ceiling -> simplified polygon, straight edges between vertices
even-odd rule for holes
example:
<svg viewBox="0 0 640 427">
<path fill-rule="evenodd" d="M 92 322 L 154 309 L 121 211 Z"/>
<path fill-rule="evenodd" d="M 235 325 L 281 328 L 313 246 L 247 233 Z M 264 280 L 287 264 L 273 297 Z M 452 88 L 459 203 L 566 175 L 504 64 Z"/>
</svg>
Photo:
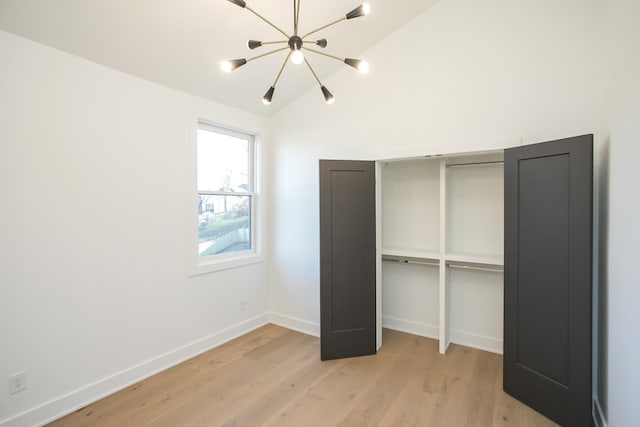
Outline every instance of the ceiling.
<svg viewBox="0 0 640 427">
<path fill-rule="evenodd" d="M 157 83 L 248 111 L 269 116 L 318 83 L 305 66 L 287 65 L 277 86 L 272 105 L 264 106 L 260 100 L 274 80 L 286 56 L 286 51 L 253 61 L 230 74 L 221 73 L 219 64 L 222 60 L 254 56 L 271 50 L 274 46 L 265 46 L 250 52 L 245 45 L 248 39 L 271 41 L 285 39 L 282 35 L 248 11 L 223 0 L 0 0 L 0 29 Z M 357 57 L 388 35 L 434 4 L 438 0 L 370 0 L 372 11 L 368 16 L 343 22 L 315 34 L 312 38 L 328 38 L 326 52 L 341 57 Z M 360 4 L 360 0 L 339 1 L 301 0 L 299 31 L 305 33 L 338 19 Z M 293 31 L 293 3 L 289 0 L 246 0 L 248 6 L 288 33 Z M 336 60 L 308 53 L 307 57 L 321 80 L 345 65 Z M 322 95 L 318 89 L 318 101 L 323 102 Z"/>
</svg>

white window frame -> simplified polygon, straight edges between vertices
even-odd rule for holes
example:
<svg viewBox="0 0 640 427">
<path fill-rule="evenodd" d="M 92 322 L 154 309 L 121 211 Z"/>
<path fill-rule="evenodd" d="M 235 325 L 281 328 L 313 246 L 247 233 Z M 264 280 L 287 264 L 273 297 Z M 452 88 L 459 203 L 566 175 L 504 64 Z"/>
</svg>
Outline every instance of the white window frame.
<svg viewBox="0 0 640 427">
<path fill-rule="evenodd" d="M 264 261 L 262 246 L 263 237 L 263 212 L 261 192 L 261 173 L 260 138 L 256 133 L 239 129 L 235 129 L 200 117 L 194 117 L 191 123 L 190 166 L 189 231 L 189 246 L 190 250 L 189 273 L 192 276 L 259 263 Z M 200 257 L 198 250 L 199 235 L 198 205 L 200 192 L 198 188 L 197 178 L 198 134 L 198 129 L 204 129 L 231 136 L 249 139 L 249 169 L 250 191 L 246 193 L 232 193 L 234 195 L 251 197 L 251 249 L 243 251 Z M 225 192 L 214 192 L 223 196 Z"/>
</svg>

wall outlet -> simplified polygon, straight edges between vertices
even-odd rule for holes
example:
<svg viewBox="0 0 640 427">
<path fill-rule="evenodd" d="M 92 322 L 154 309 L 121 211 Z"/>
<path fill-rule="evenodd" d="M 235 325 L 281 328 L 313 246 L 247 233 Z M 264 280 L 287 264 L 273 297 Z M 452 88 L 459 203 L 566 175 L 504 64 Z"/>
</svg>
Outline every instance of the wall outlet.
<svg viewBox="0 0 640 427">
<path fill-rule="evenodd" d="M 25 390 L 27 388 L 27 384 L 26 371 L 22 371 L 9 376 L 9 394 L 12 395 Z"/>
<path fill-rule="evenodd" d="M 240 302 L 240 311 L 245 311 L 246 309 L 246 299 L 241 299 Z"/>
</svg>

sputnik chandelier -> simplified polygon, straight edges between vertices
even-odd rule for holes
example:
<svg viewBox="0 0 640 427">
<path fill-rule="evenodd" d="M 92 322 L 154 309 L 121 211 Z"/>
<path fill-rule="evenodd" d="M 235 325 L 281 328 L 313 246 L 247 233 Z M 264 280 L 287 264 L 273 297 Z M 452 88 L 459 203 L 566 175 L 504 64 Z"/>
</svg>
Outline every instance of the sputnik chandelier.
<svg viewBox="0 0 640 427">
<path fill-rule="evenodd" d="M 247 47 L 252 50 L 265 45 L 287 44 L 285 46 L 254 57 L 228 60 L 221 63 L 222 70 L 228 73 L 254 60 L 289 49 L 289 51 L 273 83 L 269 88 L 262 99 L 265 105 L 271 104 L 277 83 L 289 59 L 295 64 L 305 63 L 318 83 L 326 102 L 331 105 L 334 101 L 334 96 L 321 82 L 302 51 L 306 51 L 321 55 L 341 61 L 363 73 L 367 72 L 369 67 L 366 61 L 352 58 L 342 58 L 308 47 L 309 45 L 325 48 L 328 44 L 326 39 L 311 40 L 307 38 L 318 32 L 343 21 L 367 15 L 371 9 L 368 3 L 364 3 L 351 11 L 341 18 L 327 24 L 303 35 L 299 31 L 300 0 L 294 0 L 293 9 L 293 35 L 288 34 L 252 9 L 242 0 L 227 0 L 238 6 L 249 11 L 283 35 L 287 40 L 265 41 L 248 40 Z"/>
</svg>

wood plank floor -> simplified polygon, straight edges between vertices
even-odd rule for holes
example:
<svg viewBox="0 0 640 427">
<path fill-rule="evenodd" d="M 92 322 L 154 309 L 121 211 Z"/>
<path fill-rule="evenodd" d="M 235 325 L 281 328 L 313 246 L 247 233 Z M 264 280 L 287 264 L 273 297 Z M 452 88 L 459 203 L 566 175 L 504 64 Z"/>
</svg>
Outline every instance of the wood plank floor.
<svg viewBox="0 0 640 427">
<path fill-rule="evenodd" d="M 368 426 L 556 426 L 552 422 L 509 396 L 502 391 L 502 356 L 452 344 L 446 355 L 439 355 L 437 341 L 384 329 L 383 346 L 377 355 L 357 358 L 320 362 L 319 357 L 319 339 L 273 325 L 267 325 L 224 345 L 203 354 L 88 406 L 54 422 L 50 426 Z"/>
</svg>

